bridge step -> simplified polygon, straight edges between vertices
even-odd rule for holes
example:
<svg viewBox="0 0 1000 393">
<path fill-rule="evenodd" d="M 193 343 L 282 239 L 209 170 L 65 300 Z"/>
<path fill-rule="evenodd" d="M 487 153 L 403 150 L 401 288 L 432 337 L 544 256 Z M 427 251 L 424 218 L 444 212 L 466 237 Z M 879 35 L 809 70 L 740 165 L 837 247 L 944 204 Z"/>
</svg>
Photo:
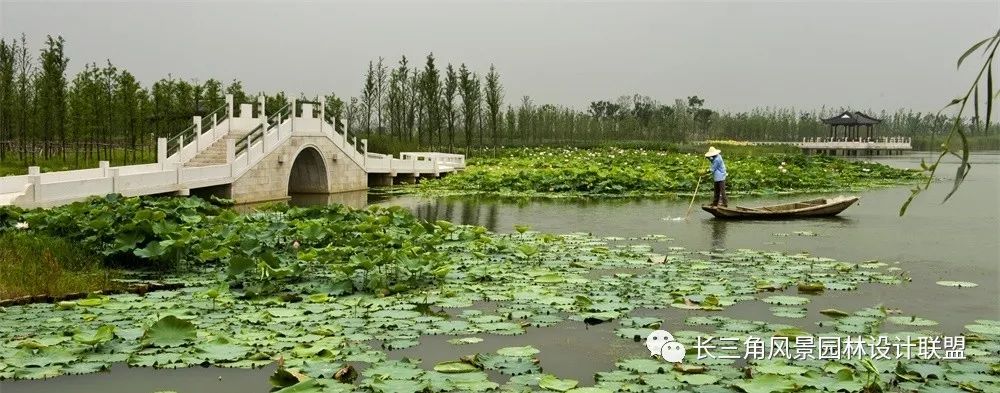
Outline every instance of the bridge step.
<svg viewBox="0 0 1000 393">
<path fill-rule="evenodd" d="M 195 167 L 226 164 L 226 137 L 216 142 L 184 164 L 187 167 Z"/>
<path fill-rule="evenodd" d="M 244 137 L 249 131 L 243 131 L 233 130 L 227 135 L 214 143 L 204 150 L 199 153 L 193 158 L 183 164 L 186 167 L 200 167 L 226 164 L 226 153 L 227 139 L 233 139 L 238 140 Z"/>
</svg>

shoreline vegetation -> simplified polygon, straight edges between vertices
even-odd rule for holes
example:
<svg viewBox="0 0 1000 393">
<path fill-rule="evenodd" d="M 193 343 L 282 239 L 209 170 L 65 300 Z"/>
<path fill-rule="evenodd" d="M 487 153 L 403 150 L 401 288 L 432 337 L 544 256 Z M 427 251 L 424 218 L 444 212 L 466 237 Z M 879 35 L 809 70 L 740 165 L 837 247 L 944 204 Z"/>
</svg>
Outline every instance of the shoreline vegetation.
<svg viewBox="0 0 1000 393">
<path fill-rule="evenodd" d="M 469 159 L 467 169 L 439 179 L 431 179 L 411 188 L 412 192 L 425 195 L 466 195 L 487 194 L 518 197 L 591 197 L 597 198 L 690 196 L 694 192 L 699 176 L 707 173 L 707 165 L 702 155 L 702 146 L 694 145 L 671 151 L 648 150 L 641 148 L 508 148 L 500 150 L 495 157 L 480 156 Z M 877 187 L 910 184 L 925 178 L 919 170 L 899 169 L 876 163 L 822 156 L 809 156 L 798 153 L 788 153 L 784 147 L 743 146 L 719 143 L 727 166 L 727 191 L 733 195 L 777 195 L 856 191 Z M 699 193 L 710 193 L 711 181 L 703 176 Z"/>
<path fill-rule="evenodd" d="M 49 295 L 61 295 L 73 293 L 115 289 L 119 286 L 113 281 L 118 273 L 104 267 L 96 256 L 72 243 L 61 238 L 46 235 L 34 234 L 22 229 L 15 229 L 11 231 L 0 232 L 0 300 L 26 296 Z"/>
</svg>

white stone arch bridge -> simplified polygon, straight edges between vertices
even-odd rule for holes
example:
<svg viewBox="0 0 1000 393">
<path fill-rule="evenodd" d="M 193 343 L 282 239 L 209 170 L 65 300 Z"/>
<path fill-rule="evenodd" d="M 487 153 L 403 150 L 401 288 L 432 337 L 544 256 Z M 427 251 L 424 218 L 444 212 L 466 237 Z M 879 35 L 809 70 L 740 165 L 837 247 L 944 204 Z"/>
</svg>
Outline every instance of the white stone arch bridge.
<svg viewBox="0 0 1000 393">
<path fill-rule="evenodd" d="M 82 200 L 91 196 L 118 193 L 128 196 L 167 194 L 217 196 L 234 199 L 238 204 L 285 199 L 292 193 L 328 194 L 366 189 L 371 185 L 389 185 L 402 182 L 412 182 L 421 177 L 435 177 L 465 168 L 464 155 L 428 152 L 402 153 L 397 157 L 367 152 L 367 140 L 337 130 L 335 119 L 327 115 L 319 103 L 289 101 L 284 107 L 272 113 L 265 113 L 263 96 L 256 103 L 240 104 L 236 115 L 232 96 L 226 96 L 226 104 L 205 116 L 194 116 L 192 126 L 172 137 L 158 139 L 157 163 L 112 167 L 105 160 L 98 168 L 68 171 L 40 173 L 39 167 L 28 167 L 28 175 L 0 177 L 0 205 L 15 205 L 23 207 L 50 207 Z"/>
</svg>

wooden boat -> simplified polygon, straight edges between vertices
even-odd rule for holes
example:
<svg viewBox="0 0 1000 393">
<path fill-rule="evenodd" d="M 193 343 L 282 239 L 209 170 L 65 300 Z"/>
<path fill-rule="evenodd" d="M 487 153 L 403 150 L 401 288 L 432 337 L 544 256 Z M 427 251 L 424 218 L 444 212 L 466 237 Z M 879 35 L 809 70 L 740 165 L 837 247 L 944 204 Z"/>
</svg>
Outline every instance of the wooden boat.
<svg viewBox="0 0 1000 393">
<path fill-rule="evenodd" d="M 785 204 L 752 208 L 735 206 L 729 207 L 703 205 L 702 209 L 712 214 L 717 218 L 734 219 L 780 219 L 835 216 L 858 201 L 858 197 L 853 197 L 838 196 L 840 197 L 817 199 Z"/>
</svg>

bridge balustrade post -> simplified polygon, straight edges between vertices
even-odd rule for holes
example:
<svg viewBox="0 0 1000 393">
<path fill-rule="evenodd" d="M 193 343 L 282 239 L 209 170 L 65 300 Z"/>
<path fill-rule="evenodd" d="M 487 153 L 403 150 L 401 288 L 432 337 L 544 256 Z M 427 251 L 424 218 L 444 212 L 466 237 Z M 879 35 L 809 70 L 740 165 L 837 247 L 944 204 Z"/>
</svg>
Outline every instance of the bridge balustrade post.
<svg viewBox="0 0 1000 393">
<path fill-rule="evenodd" d="M 32 189 L 32 196 L 31 200 L 34 202 L 38 202 L 41 198 L 39 196 L 39 186 L 41 183 L 41 176 L 40 167 L 36 166 L 29 166 L 28 169 L 29 181 L 33 184 Z"/>
<path fill-rule="evenodd" d="M 162 137 L 157 139 L 157 163 L 161 165 L 161 169 L 165 169 L 167 154 L 167 139 Z"/>
<path fill-rule="evenodd" d="M 183 160 L 183 149 L 185 145 L 184 139 L 184 135 L 180 135 L 179 137 L 178 135 L 178 150 L 177 152 L 178 162 L 182 162 Z"/>
<path fill-rule="evenodd" d="M 202 116 L 193 116 L 193 121 L 195 128 L 194 138 L 193 142 L 195 146 L 195 154 L 201 151 L 200 148 L 201 133 L 202 127 Z"/>
<path fill-rule="evenodd" d="M 226 104 L 227 116 L 229 120 L 227 129 L 227 133 L 231 131 L 231 126 L 233 122 L 234 114 L 234 96 L 231 94 L 226 94 L 225 96 Z"/>
<path fill-rule="evenodd" d="M 218 135 L 218 126 L 217 128 L 218 122 L 218 117 L 216 113 L 213 113 L 211 121 L 212 121 L 212 133 L 211 133 L 213 141 L 217 139 Z"/>
<path fill-rule="evenodd" d="M 282 122 L 282 120 L 281 113 L 276 113 L 277 119 L 276 131 L 279 139 L 281 138 Z M 263 132 L 266 134 L 267 129 L 265 128 Z"/>
<path fill-rule="evenodd" d="M 120 193 L 119 186 L 118 178 L 119 174 L 119 168 L 108 168 L 106 175 L 107 177 L 112 179 L 112 193 Z"/>
<path fill-rule="evenodd" d="M 266 111 L 266 101 L 264 96 L 260 95 L 259 97 L 258 95 L 258 103 L 260 106 L 259 120 L 260 120 L 259 124 L 263 124 L 265 123 L 267 118 Z"/>
<path fill-rule="evenodd" d="M 290 122 L 290 129 L 291 133 L 294 133 L 295 127 L 295 119 L 297 116 L 297 110 L 296 105 L 298 100 L 292 97 L 289 101 L 290 109 L 290 114 L 289 118 Z"/>
</svg>

